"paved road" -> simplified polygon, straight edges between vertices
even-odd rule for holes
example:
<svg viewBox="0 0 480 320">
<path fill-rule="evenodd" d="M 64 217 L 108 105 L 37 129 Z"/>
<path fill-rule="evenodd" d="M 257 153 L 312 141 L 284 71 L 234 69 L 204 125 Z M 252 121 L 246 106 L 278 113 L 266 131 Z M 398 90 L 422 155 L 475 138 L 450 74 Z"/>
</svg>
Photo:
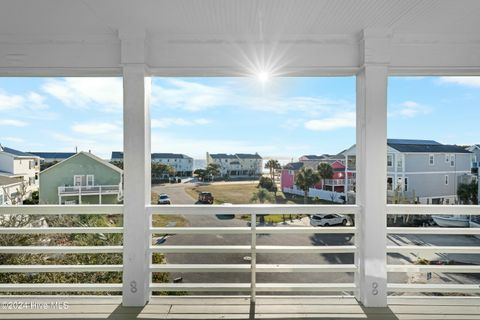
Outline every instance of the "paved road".
<svg viewBox="0 0 480 320">
<path fill-rule="evenodd" d="M 294 245 L 299 246 L 322 245 L 348 245 L 354 243 L 353 236 L 340 234 L 323 234 L 319 235 L 309 234 L 286 234 L 282 235 L 259 235 L 257 239 L 257 245 Z M 354 264 L 354 254 L 305 254 L 257 254 L 257 264 Z M 288 283 L 353 282 L 353 273 L 257 273 L 257 279 L 258 283 Z M 166 259 L 169 264 L 249 264 L 248 254 L 226 253 L 228 254 L 167 254 Z M 250 235 L 175 235 L 166 240 L 165 245 L 250 245 Z M 182 277 L 184 283 L 250 283 L 250 273 L 171 273 L 170 278 Z M 237 219 L 222 219 L 213 215 L 191 216 L 185 216 L 192 227 L 232 227 L 247 226 L 247 222 Z M 191 204 L 196 201 L 183 191 L 187 184 L 173 184 L 153 187 L 154 192 L 167 193 L 175 204 Z M 206 292 L 201 292 L 197 294 L 209 294 Z"/>
</svg>

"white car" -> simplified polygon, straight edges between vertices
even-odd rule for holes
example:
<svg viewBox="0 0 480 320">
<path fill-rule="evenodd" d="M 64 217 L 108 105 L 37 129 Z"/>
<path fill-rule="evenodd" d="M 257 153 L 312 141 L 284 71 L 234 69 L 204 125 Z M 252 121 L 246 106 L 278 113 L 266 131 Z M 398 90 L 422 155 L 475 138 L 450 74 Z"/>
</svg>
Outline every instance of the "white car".
<svg viewBox="0 0 480 320">
<path fill-rule="evenodd" d="M 316 226 L 323 226 L 342 225 L 346 225 L 349 219 L 345 216 L 337 214 L 328 214 L 326 215 L 316 214 L 312 216 L 310 220 L 310 224 L 315 227 Z"/>
<path fill-rule="evenodd" d="M 170 199 L 168 195 L 164 193 L 160 194 L 159 197 L 158 204 L 171 204 L 171 203 Z"/>
</svg>

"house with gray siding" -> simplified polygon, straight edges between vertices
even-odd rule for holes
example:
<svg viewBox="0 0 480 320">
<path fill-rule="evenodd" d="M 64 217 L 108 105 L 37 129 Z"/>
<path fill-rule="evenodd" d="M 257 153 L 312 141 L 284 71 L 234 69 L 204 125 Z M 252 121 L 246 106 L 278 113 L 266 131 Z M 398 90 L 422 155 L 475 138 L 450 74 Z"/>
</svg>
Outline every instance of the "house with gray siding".
<svg viewBox="0 0 480 320">
<path fill-rule="evenodd" d="M 179 177 L 188 177 L 192 176 L 194 163 L 193 158 L 190 157 L 184 154 L 166 153 L 151 153 L 151 159 L 152 163 L 157 163 L 167 165 L 172 167 L 175 171 L 175 175 Z M 123 152 L 113 151 L 111 157 L 111 161 L 123 161 Z"/>
<path fill-rule="evenodd" d="M 39 198 L 40 204 L 116 204 L 122 201 L 123 195 L 123 171 L 117 167 L 102 159 L 88 152 L 79 152 L 69 158 L 54 165 L 40 172 L 40 181 Z"/>
<path fill-rule="evenodd" d="M 387 139 L 387 194 L 390 202 L 395 201 L 396 196 L 404 198 L 411 202 L 416 202 L 426 204 L 452 204 L 457 202 L 457 188 L 460 183 L 467 183 L 472 179 L 471 168 L 473 153 L 459 146 L 443 144 L 430 140 Z M 355 145 L 343 152 L 343 155 L 349 159 L 347 171 L 355 172 L 355 168 L 350 168 L 350 163 L 355 164 Z"/>
</svg>

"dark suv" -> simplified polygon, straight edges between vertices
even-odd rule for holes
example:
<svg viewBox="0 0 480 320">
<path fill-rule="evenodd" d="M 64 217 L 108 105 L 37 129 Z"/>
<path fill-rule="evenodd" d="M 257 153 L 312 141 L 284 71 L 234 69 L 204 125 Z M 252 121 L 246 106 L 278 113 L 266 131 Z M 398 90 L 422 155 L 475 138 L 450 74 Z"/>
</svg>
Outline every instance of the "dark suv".
<svg viewBox="0 0 480 320">
<path fill-rule="evenodd" d="M 213 204 L 214 200 L 214 199 L 213 195 L 209 192 L 201 192 L 199 195 L 198 200 L 200 203 L 209 204 Z"/>
</svg>

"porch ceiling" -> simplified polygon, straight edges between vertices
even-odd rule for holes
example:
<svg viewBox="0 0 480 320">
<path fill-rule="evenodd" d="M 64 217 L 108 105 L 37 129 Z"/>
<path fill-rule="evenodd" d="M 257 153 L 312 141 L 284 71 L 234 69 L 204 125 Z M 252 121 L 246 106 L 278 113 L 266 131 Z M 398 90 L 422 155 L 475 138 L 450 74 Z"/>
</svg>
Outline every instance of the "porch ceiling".
<svg viewBox="0 0 480 320">
<path fill-rule="evenodd" d="M 143 36 L 147 34 L 145 60 L 153 74 L 180 75 L 200 75 L 239 74 L 248 62 L 263 52 L 274 55 L 284 72 L 307 75 L 320 73 L 351 74 L 361 65 L 360 43 L 363 29 L 373 29 L 392 34 L 390 64 L 393 73 L 477 73 L 480 65 L 480 2 L 473 0 L 450 1 L 446 0 L 405 0 L 401 1 L 367 0 L 358 1 L 346 0 L 203 0 L 199 1 L 183 0 L 160 1 L 92 0 L 75 1 L 55 0 L 8 0 L 0 2 L 0 74 L 42 73 L 57 73 L 82 72 L 88 74 L 121 74 L 120 38 Z"/>
</svg>

